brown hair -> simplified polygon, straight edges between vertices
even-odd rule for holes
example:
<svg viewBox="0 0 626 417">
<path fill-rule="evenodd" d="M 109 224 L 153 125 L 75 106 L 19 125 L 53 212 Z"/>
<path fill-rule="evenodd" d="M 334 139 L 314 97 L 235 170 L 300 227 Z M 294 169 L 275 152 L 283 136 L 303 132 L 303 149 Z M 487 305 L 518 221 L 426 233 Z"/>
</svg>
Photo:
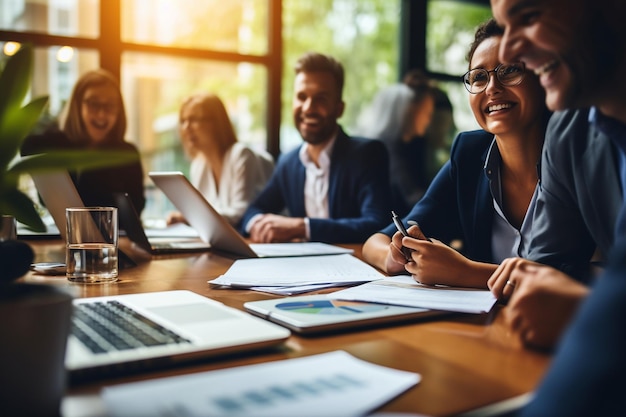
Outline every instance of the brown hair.
<svg viewBox="0 0 626 417">
<path fill-rule="evenodd" d="M 497 23 L 492 17 L 479 25 L 476 30 L 475 35 L 474 41 L 470 44 L 470 48 L 468 52 L 467 57 L 468 65 L 470 65 L 472 59 L 475 51 L 482 42 L 487 39 L 492 37 L 504 35 L 504 30 Z"/>
<path fill-rule="evenodd" d="M 103 69 L 99 69 L 86 72 L 81 76 L 74 86 L 70 99 L 67 105 L 66 112 L 60 119 L 60 127 L 66 134 L 71 141 L 79 143 L 89 143 L 89 136 L 81 116 L 81 108 L 83 96 L 88 89 L 97 86 L 109 86 L 117 92 L 118 102 L 118 114 L 115 124 L 109 133 L 106 142 L 123 142 L 127 124 L 126 114 L 119 84 L 115 77 L 109 72 Z"/>
<path fill-rule="evenodd" d="M 295 74 L 299 74 L 301 72 L 328 72 L 332 74 L 337 86 L 339 99 L 342 99 L 342 92 L 344 84 L 344 70 L 342 64 L 332 57 L 330 56 L 315 52 L 307 52 L 298 59 L 294 67 Z"/>
<path fill-rule="evenodd" d="M 198 93 L 190 96 L 185 99 L 180 106 L 179 117 L 180 118 L 184 109 L 191 104 L 199 104 L 202 109 L 205 116 L 210 118 L 212 127 L 215 133 L 214 137 L 218 138 L 221 149 L 229 149 L 237 140 L 236 134 L 226 109 L 222 101 L 217 95 L 209 93 Z"/>
</svg>

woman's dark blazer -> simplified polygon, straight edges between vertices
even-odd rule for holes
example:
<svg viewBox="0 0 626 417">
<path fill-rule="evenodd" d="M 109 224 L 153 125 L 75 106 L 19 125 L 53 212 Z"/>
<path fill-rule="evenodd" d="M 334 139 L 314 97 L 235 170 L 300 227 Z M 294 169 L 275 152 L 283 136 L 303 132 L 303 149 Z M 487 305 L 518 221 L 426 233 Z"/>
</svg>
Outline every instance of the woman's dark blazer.
<svg viewBox="0 0 626 417">
<path fill-rule="evenodd" d="M 492 222 L 494 214 L 493 200 L 490 190 L 490 181 L 484 167 L 488 151 L 495 135 L 482 130 L 461 132 L 455 139 L 451 149 L 450 159 L 440 170 L 419 202 L 415 204 L 403 221 L 416 220 L 426 235 L 448 243 L 454 240 L 460 240 L 462 244 L 461 252 L 470 259 L 485 262 L 493 262 L 491 241 L 492 233 Z M 390 236 L 396 232 L 395 226 L 391 224 L 380 232 Z"/>
</svg>

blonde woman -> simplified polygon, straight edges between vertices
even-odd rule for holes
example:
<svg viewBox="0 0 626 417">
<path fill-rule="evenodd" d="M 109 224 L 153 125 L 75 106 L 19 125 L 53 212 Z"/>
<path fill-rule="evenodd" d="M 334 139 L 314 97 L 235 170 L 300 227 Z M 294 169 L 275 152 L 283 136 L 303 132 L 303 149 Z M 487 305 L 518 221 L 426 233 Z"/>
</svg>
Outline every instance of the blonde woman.
<svg viewBox="0 0 626 417">
<path fill-rule="evenodd" d="M 190 170 L 190 181 L 198 189 L 220 214 L 224 216 L 233 226 L 237 226 L 250 202 L 260 191 L 267 181 L 273 170 L 273 160 L 269 154 L 253 150 L 239 142 L 224 105 L 217 95 L 206 93 L 200 93 L 191 96 L 183 101 L 179 114 L 179 131 L 182 143 L 188 154 L 193 155 Z M 168 224 L 184 221 L 179 212 L 169 215 Z"/>
</svg>

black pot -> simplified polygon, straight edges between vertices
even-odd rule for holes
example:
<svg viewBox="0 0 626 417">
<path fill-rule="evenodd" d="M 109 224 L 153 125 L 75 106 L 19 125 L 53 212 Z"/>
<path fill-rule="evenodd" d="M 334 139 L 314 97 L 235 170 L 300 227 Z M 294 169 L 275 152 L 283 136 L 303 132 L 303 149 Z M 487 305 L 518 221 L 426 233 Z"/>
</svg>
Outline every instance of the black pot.
<svg viewBox="0 0 626 417">
<path fill-rule="evenodd" d="M 30 246 L 23 242 L 15 240 L 8 240 L 4 241 L 0 241 L 0 282 L 10 282 L 26 274 L 27 273 L 34 258 L 34 254 L 32 249 Z"/>
<path fill-rule="evenodd" d="M 3 415 L 24 416 L 60 416 L 60 404 L 66 389 L 65 351 L 71 324 L 72 296 L 59 287 L 45 284 L 13 283 L 2 282 L 0 286 L 0 333 L 2 337 L 0 349 L 0 406 Z"/>
</svg>

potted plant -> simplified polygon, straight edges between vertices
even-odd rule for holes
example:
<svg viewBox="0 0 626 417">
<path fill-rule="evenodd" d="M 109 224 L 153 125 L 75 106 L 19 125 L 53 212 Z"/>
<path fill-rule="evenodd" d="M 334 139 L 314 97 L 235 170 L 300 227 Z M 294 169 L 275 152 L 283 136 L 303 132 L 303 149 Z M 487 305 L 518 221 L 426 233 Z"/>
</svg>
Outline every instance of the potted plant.
<svg viewBox="0 0 626 417">
<path fill-rule="evenodd" d="M 33 69 L 33 48 L 29 45 L 23 45 L 16 53 L 8 59 L 0 75 L 0 215 L 9 215 L 35 231 L 42 232 L 46 229 L 33 201 L 19 187 L 19 178 L 23 174 L 63 169 L 79 169 L 94 168 L 110 165 L 113 159 L 117 165 L 130 162 L 135 156 L 119 151 L 77 150 L 48 152 L 48 153 L 20 157 L 20 150 L 22 143 L 39 119 L 48 101 L 48 96 L 36 98 L 25 104 L 24 103 L 30 88 L 30 82 Z M 22 262 L 14 268 L 6 268 L 4 263 L 3 270 L 13 269 L 13 275 L 21 271 L 20 277 L 27 271 L 32 259 L 27 262 L 16 258 L 11 258 L 9 253 L 2 254 L 2 247 L 0 247 L 0 258 L 15 259 L 12 263 Z M 0 270 L 0 278 L 12 279 L 17 277 Z M 16 250 L 13 242 L 10 250 Z"/>
<path fill-rule="evenodd" d="M 69 333 L 72 308 L 71 295 L 58 286 L 42 284 L 13 282 L 27 272 L 33 260 L 33 251 L 26 243 L 16 240 L 0 241 L 0 330 L 8 337 L 0 346 L 0 385 L 6 388 L 0 396 L 3 410 L 12 415 L 58 415 L 66 381 L 64 360 L 67 337 Z M 14 55 L 8 59 L 0 75 L 0 215 L 9 215 L 36 231 L 45 231 L 45 226 L 32 200 L 19 189 L 19 179 L 22 174 L 63 169 L 78 169 L 95 168 L 109 165 L 112 159 L 118 164 L 131 162 L 136 156 L 118 151 L 59 151 L 20 157 L 20 149 L 24 140 L 37 122 L 48 101 L 48 97 L 39 97 L 23 105 L 29 91 L 33 64 L 33 51 L 31 46 L 25 45 Z"/>
<path fill-rule="evenodd" d="M 119 164 L 130 162 L 133 156 L 123 152 L 115 151 L 82 150 L 76 151 L 58 151 L 18 158 L 21 145 L 38 120 L 48 101 L 48 96 L 35 98 L 27 104 L 23 104 L 29 90 L 33 64 L 33 51 L 31 46 L 24 44 L 7 62 L 0 76 L 0 149 L 0 214 L 12 215 L 19 221 L 37 231 L 45 231 L 45 227 L 37 211 L 33 201 L 18 188 L 20 174 L 65 169 L 77 169 L 94 168 L 110 165 L 113 159 Z M 104 154 L 112 158 L 103 158 Z"/>
</svg>

